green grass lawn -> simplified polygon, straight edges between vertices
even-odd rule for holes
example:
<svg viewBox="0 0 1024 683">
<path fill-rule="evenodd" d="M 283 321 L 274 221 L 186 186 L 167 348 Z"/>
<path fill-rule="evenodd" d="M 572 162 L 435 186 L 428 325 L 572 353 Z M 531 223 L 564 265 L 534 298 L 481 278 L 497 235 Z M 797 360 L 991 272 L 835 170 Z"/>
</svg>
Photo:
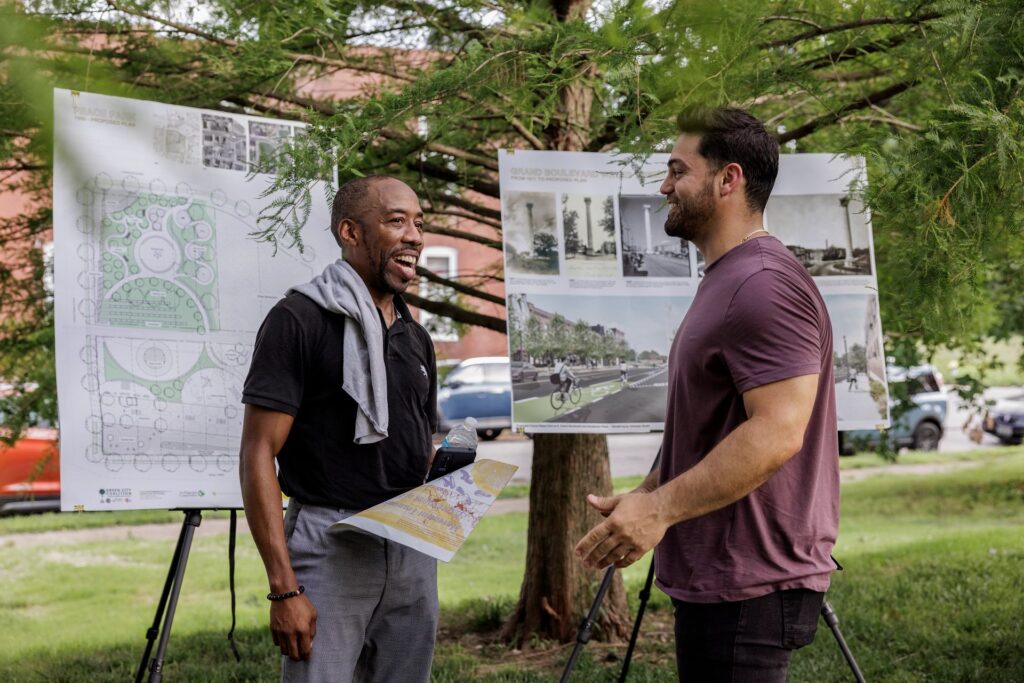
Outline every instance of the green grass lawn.
<svg viewBox="0 0 1024 683">
<path fill-rule="evenodd" d="M 0 517 L 0 535 L 114 526 L 125 526 L 145 524 L 180 523 L 183 519 L 180 511 L 155 510 L 66 513 L 47 513 L 31 515 Z M 1002 458 L 1009 450 L 998 448 L 946 453 L 909 451 L 899 456 L 899 465 L 968 461 L 984 461 Z M 876 453 L 867 452 L 848 457 L 842 457 L 839 461 L 841 470 L 881 467 L 886 467 L 892 464 Z M 617 477 L 613 483 L 616 494 L 626 492 L 636 487 L 645 478 L 640 476 Z M 527 498 L 529 494 L 529 484 L 516 484 L 507 485 L 500 495 L 501 499 Z M 203 514 L 204 519 L 228 517 L 228 511 L 208 511 Z"/>
<path fill-rule="evenodd" d="M 870 468 L 884 468 L 894 464 L 905 465 L 914 465 L 974 461 L 981 462 L 1002 459 L 1009 451 L 1000 447 L 994 447 L 967 451 L 945 452 L 908 450 L 899 454 L 895 464 L 876 452 L 861 452 L 849 457 L 845 456 L 839 458 L 840 471 Z"/>
<path fill-rule="evenodd" d="M 23 533 L 33 533 L 49 531 L 149 524 L 179 523 L 183 522 L 183 512 L 166 510 L 132 510 L 130 511 L 110 511 L 53 513 L 0 517 L 0 535 Z M 205 511 L 202 519 L 225 518 L 229 516 L 229 511 Z"/>
<path fill-rule="evenodd" d="M 1000 457 L 983 457 L 975 468 L 939 474 L 872 478 L 843 485 L 843 520 L 836 554 L 847 570 L 836 575 L 830 598 L 868 680 L 898 683 L 915 681 L 1023 681 L 1024 672 L 1024 449 L 993 449 Z M 0 681 L 123 681 L 135 670 L 166 572 L 174 542 L 137 539 L 62 544 L 16 550 L 0 548 Z M 441 567 L 439 583 L 445 637 L 438 644 L 434 681 L 556 681 L 569 650 L 552 648 L 529 654 L 510 651 L 494 642 L 489 629 L 500 623 L 518 593 L 524 563 L 526 513 L 486 517 L 454 561 Z M 224 637 L 230 624 L 225 535 L 199 535 L 194 546 L 169 647 L 165 677 L 169 681 L 277 681 L 277 661 L 266 629 L 267 609 L 263 569 L 250 538 L 238 539 L 239 638 L 244 662 L 235 665 Z M 668 599 L 656 591 L 630 681 L 674 681 Z M 791 681 L 843 681 L 851 679 L 832 637 L 822 625 L 815 643 L 795 655 Z M 620 665 L 605 661 L 609 654 L 622 654 L 622 647 L 591 643 L 584 652 L 575 681 L 614 681 Z M 635 595 L 648 567 L 645 559 L 624 572 L 630 595 Z"/>
</svg>

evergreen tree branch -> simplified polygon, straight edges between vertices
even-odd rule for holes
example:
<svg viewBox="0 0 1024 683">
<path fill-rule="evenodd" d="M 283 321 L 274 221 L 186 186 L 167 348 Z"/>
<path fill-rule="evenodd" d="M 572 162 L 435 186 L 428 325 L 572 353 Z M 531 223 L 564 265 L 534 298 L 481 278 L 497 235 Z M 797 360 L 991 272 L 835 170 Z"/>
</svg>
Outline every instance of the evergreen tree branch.
<svg viewBox="0 0 1024 683">
<path fill-rule="evenodd" d="M 455 183 L 467 189 L 496 199 L 500 197 L 500 190 L 498 182 L 477 176 L 473 176 L 450 169 L 443 165 L 427 160 L 412 158 L 404 164 L 408 169 L 422 173 L 434 179 L 450 183 Z"/>
<path fill-rule="evenodd" d="M 821 24 L 805 18 L 783 15 L 769 15 L 761 18 L 762 23 L 769 23 L 779 21 L 785 21 L 803 24 L 819 30 L 824 30 Z"/>
<path fill-rule="evenodd" d="M 467 21 L 452 9 L 414 0 L 401 0 L 389 3 L 394 8 L 416 14 L 432 25 L 446 33 L 460 33 L 468 39 L 475 39 L 489 42 L 496 35 L 506 36 L 509 34 L 499 27 L 483 27 Z"/>
<path fill-rule="evenodd" d="M 519 135 L 531 145 L 535 150 L 543 150 L 547 149 L 547 145 L 538 137 L 531 132 L 517 117 L 508 112 L 504 112 L 488 103 L 480 101 L 475 101 L 471 98 L 463 96 L 463 99 L 473 104 L 504 120 L 512 126 Z"/>
<path fill-rule="evenodd" d="M 38 171 L 48 169 L 50 165 L 22 160 L 14 160 L 10 162 L 0 164 L 0 172 L 7 172 L 16 173 L 26 171 Z"/>
<path fill-rule="evenodd" d="M 172 28 L 180 33 L 200 38 L 207 41 L 227 47 L 235 48 L 239 45 L 237 41 L 221 37 L 188 25 L 147 12 L 137 7 L 126 7 L 116 0 L 106 0 L 109 7 L 116 11 L 131 16 L 139 17 L 158 24 Z"/>
<path fill-rule="evenodd" d="M 906 42 L 913 36 L 913 32 L 910 31 L 896 35 L 884 40 L 872 41 L 867 43 L 855 45 L 848 45 L 823 56 L 806 60 L 800 63 L 799 66 L 813 70 L 832 66 L 870 54 L 885 52 Z"/>
<path fill-rule="evenodd" d="M 925 22 L 944 17 L 943 13 L 935 12 L 929 12 L 920 15 L 905 17 L 876 17 L 846 22 L 825 27 L 816 25 L 810 30 L 781 39 L 760 43 L 757 48 L 763 49 L 790 46 L 809 39 L 844 31 L 872 26 L 887 25 L 919 25 Z M 786 19 L 792 21 L 809 22 L 792 17 L 770 16 L 761 20 L 766 23 L 774 19 Z"/>
<path fill-rule="evenodd" d="M 938 205 L 939 214 L 946 223 L 954 226 L 957 222 L 950 206 L 950 200 L 953 193 L 962 182 L 980 165 L 997 155 L 998 151 L 994 150 L 983 155 L 974 162 L 961 173 L 952 184 L 937 203 Z"/>
<path fill-rule="evenodd" d="M 402 296 L 409 304 L 433 314 L 452 319 L 456 322 L 477 326 L 493 330 L 502 334 L 506 333 L 506 323 L 504 319 L 464 309 L 454 304 L 442 301 L 432 301 L 406 291 Z"/>
<path fill-rule="evenodd" d="M 349 57 L 341 58 L 321 56 L 315 54 L 286 51 L 281 55 L 295 64 L 310 64 L 318 66 L 385 76 L 400 81 L 411 83 L 416 82 L 416 77 L 381 65 L 379 60 L 360 60 Z M 125 7 L 116 0 L 107 0 L 108 4 L 117 11 L 168 26 L 182 33 L 194 36 L 236 51 L 241 44 L 237 41 L 221 37 L 206 31 L 136 8 Z M 546 145 L 523 124 L 510 110 L 502 111 L 490 104 L 462 93 L 456 93 L 459 98 L 501 117 L 535 149 L 545 149 Z M 402 3 L 409 8 L 422 8 L 431 6 L 416 2 Z M 498 93 L 499 98 L 511 105 L 509 99 Z M 335 45 L 337 54 L 345 54 L 341 48 Z M 443 63 L 443 59 L 439 55 L 437 61 Z"/>
<path fill-rule="evenodd" d="M 325 116 L 332 116 L 337 112 L 336 108 L 330 105 L 328 101 L 322 101 L 307 97 L 303 97 L 293 93 L 285 93 L 263 89 L 259 89 L 251 91 L 255 94 L 263 97 L 270 98 L 301 108 L 311 110 Z"/>
<path fill-rule="evenodd" d="M 429 214 L 442 215 L 450 216 L 468 219 L 494 228 L 498 230 L 502 227 L 500 221 L 477 214 L 466 211 L 461 211 L 453 209 L 440 208 L 432 204 L 424 208 L 425 212 Z M 497 248 L 500 248 L 500 241 Z"/>
<path fill-rule="evenodd" d="M 499 210 L 491 209 L 471 201 L 457 194 L 443 194 L 436 200 L 432 197 L 427 197 L 435 207 L 439 201 L 458 207 L 487 218 L 499 221 L 501 220 L 501 214 Z"/>
<path fill-rule="evenodd" d="M 823 81 L 829 81 L 843 83 L 849 83 L 870 80 L 887 76 L 891 74 L 891 69 L 868 69 L 856 71 L 850 71 L 844 72 L 838 71 L 830 73 L 822 72 L 814 72 L 813 76 L 816 80 Z"/>
<path fill-rule="evenodd" d="M 413 76 L 366 61 L 359 61 L 351 59 L 332 58 L 313 54 L 289 51 L 285 51 L 282 56 L 293 61 L 297 64 L 302 63 L 354 71 L 372 73 L 389 77 L 400 81 L 415 82 Z M 107 0 L 108 4 L 117 11 L 168 26 L 180 32 L 235 50 L 240 46 L 239 42 L 232 39 L 223 38 L 214 34 L 134 7 L 130 8 L 125 7 L 115 0 Z"/>
<path fill-rule="evenodd" d="M 812 120 L 792 130 L 787 131 L 778 136 L 780 144 L 806 137 L 821 128 L 841 120 L 848 113 L 877 105 L 887 101 L 893 97 L 914 87 L 918 83 L 914 81 L 903 81 L 848 103 L 836 110 Z"/>
<path fill-rule="evenodd" d="M 416 142 L 421 148 L 426 150 L 460 159 L 498 173 L 498 165 L 496 160 L 487 158 L 462 149 L 440 143 L 424 141 L 411 134 L 404 134 L 389 128 L 384 128 L 380 130 L 381 136 L 390 140 L 406 142 Z"/>
<path fill-rule="evenodd" d="M 223 99 L 224 102 L 236 105 L 236 108 L 228 108 L 243 114 L 249 111 L 256 111 L 262 114 L 273 115 L 275 118 L 297 120 L 294 113 L 279 107 L 275 107 L 253 99 L 240 96 L 230 96 Z"/>
<path fill-rule="evenodd" d="M 890 115 L 875 116 L 867 115 L 851 115 L 843 118 L 843 121 L 863 121 L 868 123 L 885 125 L 917 133 L 925 130 L 924 127 L 905 121 Z"/>
<path fill-rule="evenodd" d="M 927 33 L 923 25 L 919 25 L 918 27 L 925 42 L 928 46 L 928 52 L 934 66 L 951 104 L 956 104 L 956 99 L 953 94 L 943 69 L 933 48 L 930 43 Z"/>
<path fill-rule="evenodd" d="M 477 243 L 500 251 L 502 248 L 502 243 L 498 240 L 491 239 L 477 234 L 429 223 L 424 226 L 425 232 L 453 237 Z"/>
<path fill-rule="evenodd" d="M 503 306 L 506 304 L 504 298 L 441 276 L 428 269 L 421 266 L 417 266 L 416 270 L 419 275 L 430 281 L 449 288 L 457 292 Z"/>
</svg>

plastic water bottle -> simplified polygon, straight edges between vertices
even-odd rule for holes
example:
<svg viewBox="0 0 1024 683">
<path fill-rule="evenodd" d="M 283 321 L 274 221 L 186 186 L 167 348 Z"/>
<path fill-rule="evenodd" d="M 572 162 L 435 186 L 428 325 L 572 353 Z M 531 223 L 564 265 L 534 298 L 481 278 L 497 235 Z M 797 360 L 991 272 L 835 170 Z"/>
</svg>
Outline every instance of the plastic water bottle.
<svg viewBox="0 0 1024 683">
<path fill-rule="evenodd" d="M 478 441 L 476 429 L 477 421 L 474 417 L 467 417 L 463 423 L 453 426 L 440 445 L 441 448 L 451 447 L 454 448 L 462 448 L 476 450 Z"/>
</svg>

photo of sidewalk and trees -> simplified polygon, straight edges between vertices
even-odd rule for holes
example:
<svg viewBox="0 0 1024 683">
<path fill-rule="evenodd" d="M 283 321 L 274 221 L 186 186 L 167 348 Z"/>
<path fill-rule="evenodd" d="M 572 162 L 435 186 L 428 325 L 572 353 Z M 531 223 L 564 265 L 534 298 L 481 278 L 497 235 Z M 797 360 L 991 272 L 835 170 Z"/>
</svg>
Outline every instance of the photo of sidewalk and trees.
<svg viewBox="0 0 1024 683">
<path fill-rule="evenodd" d="M 880 423 L 889 416 L 888 397 L 885 381 L 885 368 L 877 300 L 874 295 L 852 294 L 826 294 L 825 298 L 833 327 L 833 365 L 837 413 L 840 417 L 839 428 L 843 428 L 843 420 L 876 420 Z"/>
<path fill-rule="evenodd" d="M 610 305 L 608 296 L 536 295 L 521 294 L 510 297 L 509 330 L 513 361 L 537 370 L 535 380 L 528 372 L 513 380 L 513 421 L 519 423 L 564 422 L 597 424 L 662 423 L 665 415 L 668 353 L 678 325 L 690 303 L 690 297 L 622 298 L 621 305 Z M 565 362 L 581 390 L 578 396 L 555 408 L 550 395 L 559 389 L 550 379 L 559 360 Z"/>
</svg>

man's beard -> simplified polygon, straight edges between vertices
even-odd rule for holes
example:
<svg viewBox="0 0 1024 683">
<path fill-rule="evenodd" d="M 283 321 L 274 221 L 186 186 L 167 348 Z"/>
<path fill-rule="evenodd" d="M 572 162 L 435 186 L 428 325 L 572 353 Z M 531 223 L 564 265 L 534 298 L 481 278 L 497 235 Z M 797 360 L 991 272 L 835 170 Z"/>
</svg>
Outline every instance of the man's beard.
<svg viewBox="0 0 1024 683">
<path fill-rule="evenodd" d="M 411 283 L 404 282 L 393 279 L 386 269 L 390 258 L 385 258 L 378 268 L 377 272 L 378 284 L 381 291 L 388 294 L 396 295 L 404 293 Z"/>
<path fill-rule="evenodd" d="M 664 230 L 667 235 L 693 241 L 703 236 L 707 224 L 714 214 L 713 193 L 713 181 L 709 181 L 695 197 L 685 197 L 677 195 L 675 201 L 671 203 L 665 223 Z"/>
<path fill-rule="evenodd" d="M 397 295 L 404 293 L 411 283 L 394 280 L 386 270 L 393 254 L 397 250 L 393 250 L 385 254 L 378 254 L 370 257 L 371 272 L 374 273 L 376 289 L 384 294 Z M 376 246 L 375 244 L 370 248 L 375 250 Z"/>
</svg>

